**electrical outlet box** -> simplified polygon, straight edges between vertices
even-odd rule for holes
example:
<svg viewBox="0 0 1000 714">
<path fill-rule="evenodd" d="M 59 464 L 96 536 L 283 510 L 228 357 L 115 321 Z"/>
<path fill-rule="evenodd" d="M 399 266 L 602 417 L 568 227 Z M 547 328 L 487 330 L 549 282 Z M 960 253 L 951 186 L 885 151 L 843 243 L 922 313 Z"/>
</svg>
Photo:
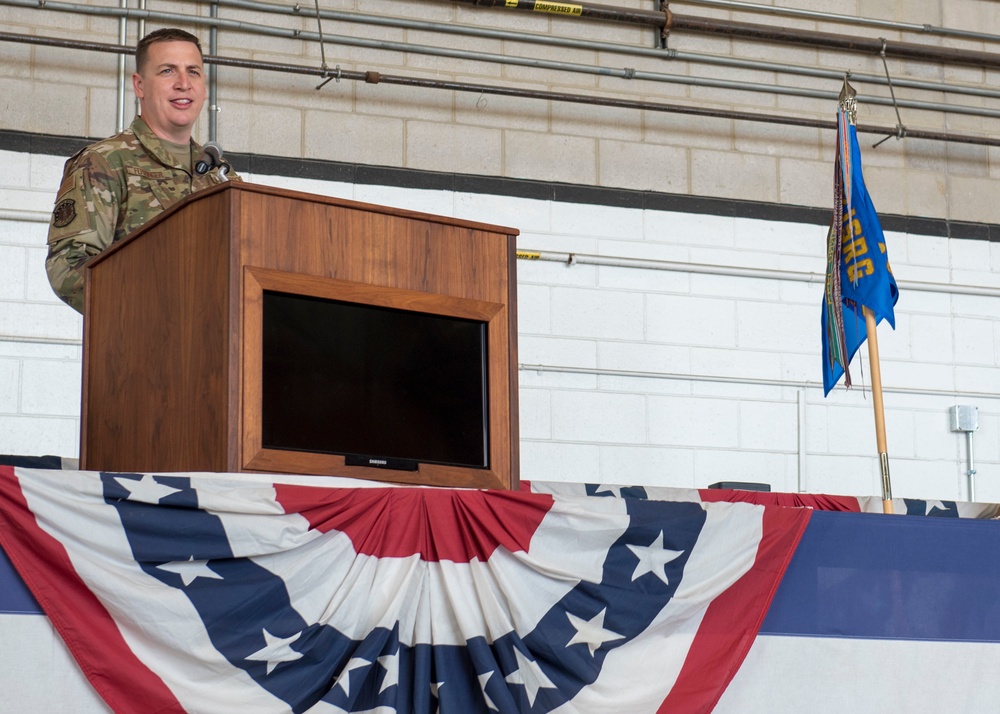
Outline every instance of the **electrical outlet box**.
<svg viewBox="0 0 1000 714">
<path fill-rule="evenodd" d="M 978 408 L 974 406 L 952 406 L 949 411 L 951 430 L 954 432 L 972 432 L 978 430 Z"/>
</svg>

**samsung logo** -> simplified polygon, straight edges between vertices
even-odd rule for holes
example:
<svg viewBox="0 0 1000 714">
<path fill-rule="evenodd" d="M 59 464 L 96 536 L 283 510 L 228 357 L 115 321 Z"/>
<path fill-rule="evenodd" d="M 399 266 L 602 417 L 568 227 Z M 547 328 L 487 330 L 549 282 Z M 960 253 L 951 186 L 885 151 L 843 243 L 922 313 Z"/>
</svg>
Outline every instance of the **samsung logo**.
<svg viewBox="0 0 1000 714">
<path fill-rule="evenodd" d="M 369 459 L 369 464 L 376 465 L 384 466 L 387 465 L 387 461 L 383 459 Z"/>
</svg>

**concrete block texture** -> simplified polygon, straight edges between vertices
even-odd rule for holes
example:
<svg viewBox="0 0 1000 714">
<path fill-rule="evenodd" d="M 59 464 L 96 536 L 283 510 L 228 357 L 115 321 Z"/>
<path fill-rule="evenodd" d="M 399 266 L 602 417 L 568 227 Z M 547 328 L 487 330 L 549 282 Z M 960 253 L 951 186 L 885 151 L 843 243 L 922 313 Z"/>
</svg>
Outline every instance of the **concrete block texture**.
<svg viewBox="0 0 1000 714">
<path fill-rule="evenodd" d="M 81 405 L 77 394 L 80 390 L 81 380 L 80 361 L 38 360 L 24 360 L 22 364 L 22 386 L 21 413 L 27 415 L 79 417 Z"/>
<path fill-rule="evenodd" d="M 600 468 L 601 482 L 628 485 L 656 486 L 667 481 L 679 487 L 686 485 L 694 485 L 694 469 L 695 451 L 691 449 L 683 449 L 641 446 L 602 446 L 600 450 Z"/>
<path fill-rule="evenodd" d="M 734 300 L 674 295 L 654 295 L 647 296 L 646 339 L 666 344 L 723 347 L 731 348 L 736 346 L 737 339 L 736 304 Z"/>
<path fill-rule="evenodd" d="M 20 393 L 20 360 L 8 358 L 0 358 L 0 414 L 12 415 L 17 413 Z"/>
<path fill-rule="evenodd" d="M 0 244 L 0 301 L 22 300 L 25 298 L 26 280 L 27 250 L 18 246 L 7 246 Z"/>
<path fill-rule="evenodd" d="M 552 329 L 553 334 L 566 336 L 595 337 L 605 339 L 621 339 L 642 340 L 644 325 L 643 294 L 569 288 L 553 288 L 551 295 Z"/>
<path fill-rule="evenodd" d="M 954 140 L 927 137 L 895 139 L 872 149 L 877 132 L 865 131 L 861 145 L 875 203 L 882 211 L 964 221 L 997 222 L 997 202 L 982 200 L 996 171 L 990 131 L 1000 108 L 996 97 L 969 95 L 964 89 L 993 91 L 996 72 L 964 64 L 889 57 L 888 66 L 902 114 L 897 118 L 879 56 L 843 48 L 817 48 L 809 43 L 738 38 L 674 29 L 661 49 L 656 28 L 492 8 L 394 2 L 368 4 L 347 1 L 326 3 L 323 8 L 379 18 L 379 22 L 326 20 L 322 49 L 315 21 L 304 12 L 271 13 L 229 6 L 220 10 L 219 55 L 283 64 L 286 71 L 239 67 L 220 68 L 220 131 L 232 150 L 399 166 L 445 166 L 447 171 L 827 207 L 835 134 L 828 126 L 834 115 L 841 73 L 850 71 L 861 95 L 858 123 L 891 135 L 901 120 L 907 129 L 949 134 Z M 117 77 L 114 54 L 11 42 L 0 47 L 0 129 L 69 136 L 96 136 L 110 132 Z M 744 11 L 710 7 L 682 8 L 683 13 L 855 37 L 881 37 L 918 44 L 984 50 L 979 38 L 944 37 L 862 21 L 923 23 L 963 32 L 991 27 L 999 12 L 976 0 L 824 2 L 807 0 L 792 7 L 858 17 L 860 24 L 792 14 L 777 16 L 751 4 Z M 13 33 L 117 44 L 117 21 L 42 6 L 3 8 L 0 20 Z M 454 146 L 478 149 L 442 151 L 432 141 L 428 157 L 415 148 L 410 123 L 454 135 Z M 192 29 L 207 41 L 207 9 L 192 0 L 176 0 L 157 9 L 198 20 Z M 316 73 L 324 60 L 329 68 L 358 73 L 316 92 Z M 345 141 L 330 140 L 330 113 L 343 118 Z M 486 148 L 470 125 L 496 133 Z M 123 79 L 130 96 L 131 59 Z M 288 116 L 301 111 L 300 123 Z"/>
<path fill-rule="evenodd" d="M 79 458 L 79 419 L 67 418 L 40 417 L 36 415 L 0 415 L 0 453 L 26 455 L 55 455 L 73 458 Z"/>
<path fill-rule="evenodd" d="M 551 400 L 553 438 L 557 440 L 588 443 L 639 444 L 647 443 L 646 400 L 642 395 L 559 390 L 552 393 Z"/>
<path fill-rule="evenodd" d="M 649 442 L 653 444 L 694 447 L 735 449 L 739 447 L 738 416 L 738 403 L 728 399 L 688 397 L 652 396 L 648 398 L 649 428 Z"/>
<path fill-rule="evenodd" d="M 569 443 L 554 441 L 539 441 L 526 439 L 520 444 L 521 462 L 520 479 L 531 481 L 551 481 L 581 483 L 597 483 L 601 482 L 600 463 L 600 447 L 594 444 Z"/>
<path fill-rule="evenodd" d="M 502 136 L 500 131 L 486 127 L 474 127 L 418 121 L 408 121 L 406 127 L 406 162 L 409 167 L 426 170 L 484 174 L 494 173 L 502 161 Z"/>
</svg>

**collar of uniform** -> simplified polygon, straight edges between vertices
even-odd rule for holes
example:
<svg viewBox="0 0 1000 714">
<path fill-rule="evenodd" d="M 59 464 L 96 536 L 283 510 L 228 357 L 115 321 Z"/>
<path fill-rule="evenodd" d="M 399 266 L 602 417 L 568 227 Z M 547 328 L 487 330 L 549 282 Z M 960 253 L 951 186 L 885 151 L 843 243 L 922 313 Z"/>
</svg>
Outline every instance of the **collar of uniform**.
<svg viewBox="0 0 1000 714">
<path fill-rule="evenodd" d="M 129 129 L 134 133 L 139 141 L 146 150 L 163 165 L 180 170 L 186 170 L 183 166 L 178 165 L 174 158 L 166 149 L 161 140 L 143 120 L 140 115 L 136 115 Z M 198 155 L 202 148 L 192 141 L 194 148 L 194 155 Z"/>
</svg>

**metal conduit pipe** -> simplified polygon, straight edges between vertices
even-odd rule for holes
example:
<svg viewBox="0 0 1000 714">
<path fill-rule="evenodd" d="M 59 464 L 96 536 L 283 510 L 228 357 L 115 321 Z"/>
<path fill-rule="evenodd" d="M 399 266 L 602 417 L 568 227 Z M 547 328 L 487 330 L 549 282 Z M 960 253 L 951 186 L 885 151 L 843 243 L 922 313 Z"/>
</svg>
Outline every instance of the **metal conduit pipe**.
<svg viewBox="0 0 1000 714">
<path fill-rule="evenodd" d="M 8 335 L 0 334 L 0 342 L 5 342 L 19 344 L 48 344 L 68 346 L 78 346 L 82 345 L 82 339 L 76 338 L 54 338 L 26 336 Z"/>
<path fill-rule="evenodd" d="M 716 110 L 690 106 L 564 93 L 542 90 L 530 90 L 473 83 L 437 80 L 381 74 L 377 72 L 355 72 L 343 71 L 341 75 L 344 79 L 361 80 L 366 82 L 441 89 L 499 96 L 506 96 L 669 113 L 791 126 L 832 130 L 836 129 L 836 121 L 803 119 L 729 110 Z M 1000 147 L 1000 138 L 915 130 L 907 128 L 906 137 L 947 142 Z M 274 63 L 249 61 L 222 57 L 205 59 L 226 66 L 308 74 L 323 77 L 329 73 L 318 69 Z M 887 136 L 897 135 L 897 129 L 858 123 L 856 131 Z"/>
<path fill-rule="evenodd" d="M 336 11 L 320 11 L 320 18 L 510 40 L 579 48 L 633 55 L 819 77 L 839 81 L 845 74 L 841 71 L 806 68 L 754 60 L 744 60 L 666 49 L 638 48 L 614 44 L 494 30 Z M 143 22 L 146 17 L 219 27 L 313 40 L 313 33 L 275 28 L 230 20 L 220 21 L 213 15 L 214 21 L 170 13 L 148 13 L 142 0 L 138 13 Z M 626 78 L 694 84 L 696 80 L 683 76 L 636 72 L 627 68 L 604 71 L 600 68 L 567 65 L 563 63 L 548 63 L 547 68 L 603 74 L 615 74 Z M 980 88 L 899 78 L 892 81 L 896 86 L 985 97 L 1000 98 L 1000 91 Z M 0 4 L 70 12 L 76 10 L 84 14 L 108 15 L 108 8 L 84 6 L 41 0 L 0 0 Z M 217 4 L 302 17 L 299 5 L 291 7 L 247 0 L 218 0 Z M 902 107 L 977 115 L 983 115 L 981 109 L 898 100 L 897 105 Z M 723 88 L 797 95 L 794 88 L 786 88 L 779 85 L 749 85 L 745 83 L 711 84 L 706 80 L 701 86 L 719 86 Z M 400 43 L 405 46 L 386 48 L 395 51 L 407 51 L 444 56 L 456 56 L 452 50 Z M 473 55 L 486 61 L 503 62 L 507 59 L 529 66 L 538 60 L 487 55 Z M 851 79 L 883 85 L 889 84 L 885 77 L 861 73 L 851 73 Z M 888 98 L 859 95 L 861 101 L 889 106 L 893 102 Z M 370 47 L 368 43 L 341 38 L 344 43 Z M 826 94 L 805 96 L 829 98 Z"/>
<path fill-rule="evenodd" d="M 581 17 L 609 21 L 663 28 L 666 21 L 666 13 L 662 11 L 651 11 L 603 5 L 575 0 L 568 2 L 553 2 L 546 0 L 477 0 L 457 0 L 464 3 L 484 7 L 496 7 L 572 17 Z"/>
<path fill-rule="evenodd" d="M 828 79 L 839 83 L 844 77 L 844 71 L 815 68 L 669 49 L 641 47 L 604 42 L 464 25 L 372 15 L 347 11 L 320 10 L 320 18 L 338 21 L 440 33 L 569 48 L 651 58 L 665 61 L 677 61 L 773 72 Z M 929 91 L 951 93 L 1000 99 L 1000 90 L 920 80 L 912 80 L 900 77 L 891 79 L 894 86 Z M 302 17 L 301 5 L 291 6 L 251 0 L 215 0 L 215 4 L 260 12 Z M 850 72 L 851 81 L 883 85 L 888 85 L 889 81 L 884 75 Z"/>
<path fill-rule="evenodd" d="M 874 38 L 862 38 L 817 31 L 774 27 L 775 26 L 677 14 L 669 10 L 663 12 L 647 11 L 577 2 L 545 2 L 533 0 L 520 0 L 511 4 L 508 0 L 454 0 L 461 3 L 479 6 L 551 13 L 563 16 L 597 19 L 659 27 L 665 32 L 683 31 L 781 43 L 802 45 L 870 54 L 880 54 L 883 50 L 893 57 L 992 68 L 1000 67 L 1000 54 L 945 47 L 938 47 Z"/>
<path fill-rule="evenodd" d="M 739 82 L 644 71 L 627 68 L 614 68 L 437 47 L 338 35 L 329 37 L 330 41 L 345 45 L 399 52 L 407 52 L 460 59 L 604 76 L 707 87 L 736 91 L 744 91 L 837 101 L 838 92 L 744 82 Z M 54 11 L 86 14 L 118 16 L 122 14 L 166 21 L 227 28 L 245 32 L 305 40 L 320 41 L 317 33 L 272 27 L 233 20 L 192 17 L 170 13 L 88 6 L 50 0 L 46 0 L 45 9 Z M 858 100 L 867 104 L 903 107 L 924 110 L 1000 118 L 1000 111 L 977 107 L 898 99 L 858 94 Z M 0 0 L 0 5 L 35 6 L 37 0 Z M 595 99 L 594 103 L 623 107 L 627 104 L 599 102 Z M 886 136 L 898 135 L 894 129 L 885 132 Z M 907 135 L 916 137 L 915 133 L 907 130 Z"/>
<path fill-rule="evenodd" d="M 46 212 L 26 210 L 6 209 L 0 209 L 0 221 L 8 221 L 43 223 L 47 224 L 52 220 L 51 212 Z"/>
<path fill-rule="evenodd" d="M 882 28 L 898 31 L 977 40 L 992 42 L 1000 42 L 1000 35 L 995 34 L 941 27 L 922 23 L 910 23 L 859 17 L 813 10 L 781 7 L 746 2 L 739 0 L 674 0 L 674 4 L 705 6 L 729 9 L 734 11 L 776 15 L 798 18 Z"/>
<path fill-rule="evenodd" d="M 1000 54 L 946 47 L 937 47 L 877 38 L 852 37 L 826 32 L 780 28 L 766 25 L 678 15 L 670 13 L 666 31 L 679 30 L 755 40 L 766 41 L 879 55 L 884 51 L 889 57 L 991 68 L 1000 68 Z"/>
<path fill-rule="evenodd" d="M 549 372 L 625 378 L 639 378 L 766 386 L 823 389 L 822 381 L 763 379 L 669 372 L 662 372 L 562 366 L 554 365 L 518 363 L 519 371 Z M 995 399 L 997 393 L 971 391 L 905 387 L 892 387 L 883 385 L 883 392 L 919 396 Z"/>
<path fill-rule="evenodd" d="M 119 55 L 117 59 L 116 113 L 116 133 L 123 130 L 127 119 L 126 102 L 126 59 L 124 55 Z M 119 19 L 119 27 L 118 42 L 123 45 L 127 43 L 127 20 L 124 16 Z M 120 7 L 124 9 L 128 7 L 128 0 L 120 0 Z"/>
<path fill-rule="evenodd" d="M 693 263 L 574 253 L 517 249 L 517 259 L 550 261 L 570 265 L 589 265 L 609 267 L 618 267 L 713 275 L 717 276 L 815 283 L 825 283 L 825 273 L 815 273 L 762 268 Z M 903 290 L 1000 298 L 1000 289 L 986 286 L 934 283 L 919 281 L 897 280 L 897 285 Z"/>
<path fill-rule="evenodd" d="M 345 45 L 400 52 L 407 52 L 460 59 L 615 77 L 742 91 L 831 100 L 837 100 L 838 92 L 754 83 L 720 80 L 637 70 L 630 68 L 614 68 L 495 54 L 344 36 L 332 36 L 329 40 Z M 321 41 L 317 33 L 301 31 L 230 20 L 193 17 L 170 13 L 88 6 L 50 0 L 45 0 L 44 9 L 62 12 L 113 16 L 126 15 L 213 27 L 224 27 L 235 30 L 303 40 Z M 1000 111 L 977 107 L 898 99 L 859 94 L 859 101 L 869 104 L 1000 118 Z M 36 7 L 38 0 L 0 0 L 0 5 Z M 888 136 L 899 135 L 895 129 L 884 133 Z M 907 135 L 917 137 L 912 131 L 907 130 Z"/>
<path fill-rule="evenodd" d="M 206 69 L 208 84 L 208 141 L 213 142 L 217 141 L 218 99 L 218 80 L 217 65 L 209 64 Z M 218 26 L 214 24 L 209 29 L 209 54 L 215 56 L 218 52 Z M 210 16 L 213 20 L 218 18 L 218 4 L 216 0 L 212 0 L 210 4 Z"/>
<path fill-rule="evenodd" d="M 499 96 L 506 96 L 669 113 L 810 128 L 832 130 L 836 128 L 836 122 L 738 111 L 707 109 L 699 107 L 556 92 L 543 90 L 531 90 L 482 84 L 390 75 L 372 71 L 367 72 L 340 70 L 338 76 L 347 80 L 458 91 Z M 0 32 L 0 40 L 80 50 L 133 54 L 134 48 L 100 43 Z M 322 68 L 206 55 L 205 60 L 208 64 L 321 77 L 329 76 L 329 71 Z M 907 129 L 907 137 L 956 143 L 990 146 L 1000 146 L 1000 138 L 955 134 Z M 890 136 L 896 135 L 896 128 L 860 124 L 856 127 L 859 132 Z M 106 10 L 114 8 L 96 8 Z"/>
</svg>

